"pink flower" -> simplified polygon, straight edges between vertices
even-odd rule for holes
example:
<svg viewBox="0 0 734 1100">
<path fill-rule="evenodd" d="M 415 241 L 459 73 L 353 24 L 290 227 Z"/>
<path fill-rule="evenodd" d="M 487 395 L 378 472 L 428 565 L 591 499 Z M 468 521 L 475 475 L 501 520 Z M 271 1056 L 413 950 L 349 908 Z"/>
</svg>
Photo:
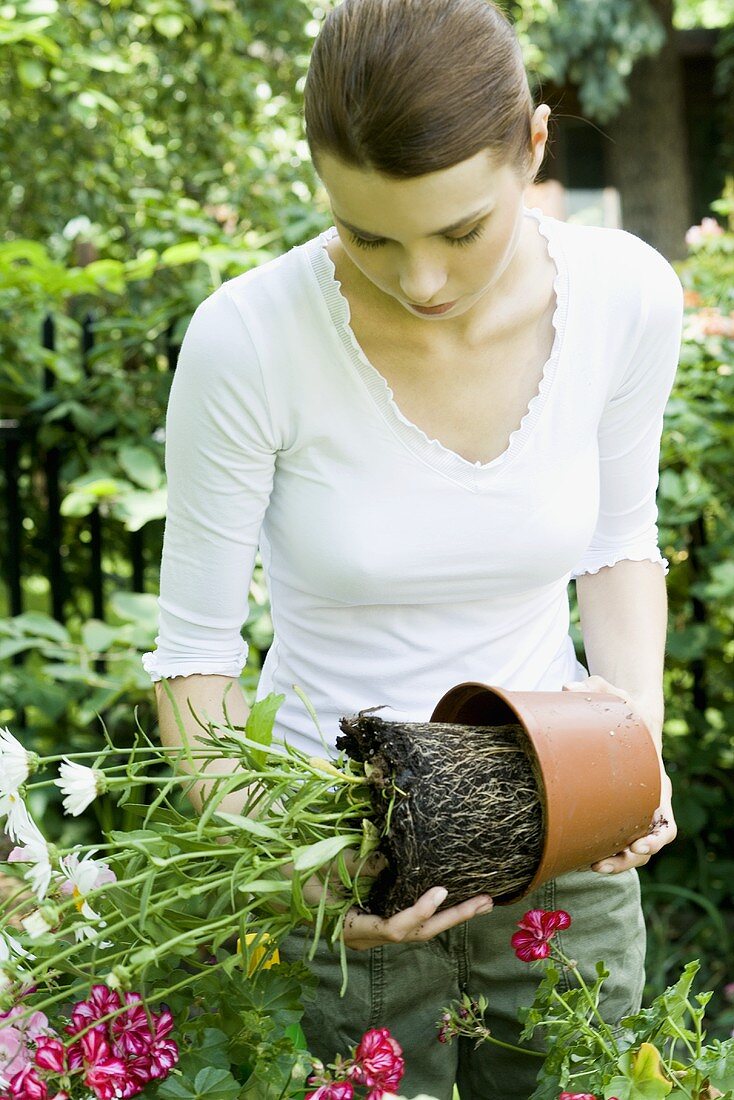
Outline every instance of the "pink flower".
<svg viewBox="0 0 734 1100">
<path fill-rule="evenodd" d="M 570 927 L 571 916 L 563 910 L 551 911 L 536 909 L 528 911 L 518 923 L 519 930 L 511 938 L 511 943 L 518 958 L 526 962 L 546 958 L 550 953 L 550 942 L 556 931 Z"/>
<path fill-rule="evenodd" d="M 306 1094 L 305 1100 L 353 1100 L 353 1086 L 348 1082 L 335 1082 L 320 1086 L 315 1091 Z"/>
<path fill-rule="evenodd" d="M 38 1036 L 52 1034 L 52 1030 L 49 1025 L 47 1017 L 43 1012 L 37 1011 L 24 1016 L 25 1009 L 21 1004 L 15 1004 L 8 1011 L 0 1013 L 0 1021 L 8 1019 L 15 1021 L 11 1026 L 23 1032 L 25 1038 L 35 1040 Z"/>
<path fill-rule="evenodd" d="M 596 1098 L 593 1094 L 583 1093 L 576 1093 L 562 1092 L 559 1097 L 559 1100 L 596 1100 Z"/>
<path fill-rule="evenodd" d="M 404 1073 L 405 1064 L 402 1055 L 402 1049 L 386 1028 L 368 1030 L 363 1036 L 354 1056 L 354 1063 L 348 1071 L 349 1077 L 356 1083 L 379 1091 L 370 1095 L 372 1100 L 379 1100 L 383 1091 L 391 1091 L 397 1087 Z"/>
<path fill-rule="evenodd" d="M 0 1080 L 6 1080 L 17 1074 L 30 1063 L 30 1057 L 23 1033 L 20 1029 L 13 1026 L 5 1026 L 0 1031 Z"/>
<path fill-rule="evenodd" d="M 704 240 L 714 238 L 722 235 L 724 231 L 720 224 L 713 217 L 704 217 L 699 225 L 690 226 L 685 235 L 686 243 L 694 247 L 698 245 Z"/>
</svg>

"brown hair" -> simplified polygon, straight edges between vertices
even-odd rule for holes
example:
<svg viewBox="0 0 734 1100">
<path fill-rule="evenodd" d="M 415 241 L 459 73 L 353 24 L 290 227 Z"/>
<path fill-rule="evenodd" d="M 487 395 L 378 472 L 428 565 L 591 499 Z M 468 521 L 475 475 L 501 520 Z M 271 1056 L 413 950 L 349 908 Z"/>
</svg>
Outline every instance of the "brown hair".
<svg viewBox="0 0 734 1100">
<path fill-rule="evenodd" d="M 450 167 L 487 148 L 498 164 L 510 164 L 524 181 L 531 182 L 532 155 L 530 122 L 534 108 L 521 51 L 513 26 L 501 8 L 490 0 L 345 0 L 328 13 L 315 40 L 304 88 L 304 113 L 307 142 L 318 173 L 318 154 L 325 151 L 350 166 L 369 169 L 394 178 L 413 177 Z"/>
</svg>

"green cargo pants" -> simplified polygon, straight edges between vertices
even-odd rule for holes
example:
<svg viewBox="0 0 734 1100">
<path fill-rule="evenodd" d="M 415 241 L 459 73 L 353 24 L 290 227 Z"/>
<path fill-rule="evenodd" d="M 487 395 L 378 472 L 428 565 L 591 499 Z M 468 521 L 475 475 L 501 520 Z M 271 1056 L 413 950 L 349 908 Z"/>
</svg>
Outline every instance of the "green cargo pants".
<svg viewBox="0 0 734 1100">
<path fill-rule="evenodd" d="M 599 1008 L 610 1025 L 639 1008 L 644 984 L 645 931 L 637 870 L 633 869 L 607 877 L 591 871 L 576 871 L 545 884 L 518 903 L 475 917 L 423 943 L 385 944 L 364 952 L 347 948 L 349 982 L 344 998 L 339 996 L 342 979 L 338 955 L 323 941 L 309 966 L 320 981 L 314 997 L 306 1006 L 302 1026 L 311 1052 L 326 1064 L 339 1052 L 346 1056 L 367 1028 L 387 1027 L 403 1048 L 407 1068 L 399 1091 L 408 1098 L 424 1093 L 441 1100 L 451 1100 L 455 1083 L 463 1100 L 527 1100 L 534 1088 L 540 1059 L 463 1039 L 444 1046 L 437 1041 L 437 1024 L 444 1006 L 465 991 L 473 997 L 484 994 L 490 1003 L 484 1019 L 496 1038 L 517 1044 L 519 1036 L 518 1008 L 532 1003 L 542 966 L 518 961 L 509 942 L 518 921 L 529 908 L 564 909 L 573 917 L 571 926 L 556 936 L 565 954 L 576 961 L 584 978 L 593 981 L 596 961 L 604 959 L 610 972 Z M 280 945 L 281 957 L 288 961 L 307 958 L 307 930 L 298 928 Z M 532 1044 L 542 1050 L 542 1039 L 536 1035 Z"/>
</svg>

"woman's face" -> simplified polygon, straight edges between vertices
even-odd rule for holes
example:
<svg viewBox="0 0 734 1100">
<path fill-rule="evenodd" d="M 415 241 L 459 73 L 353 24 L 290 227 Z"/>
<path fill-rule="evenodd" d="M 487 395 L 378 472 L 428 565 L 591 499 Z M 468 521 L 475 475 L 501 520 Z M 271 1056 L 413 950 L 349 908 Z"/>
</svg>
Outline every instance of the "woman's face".
<svg viewBox="0 0 734 1100">
<path fill-rule="evenodd" d="M 334 220 L 344 252 L 369 282 L 412 317 L 436 325 L 468 313 L 488 291 L 508 283 L 511 263 L 517 252 L 523 224 L 523 182 L 509 165 L 495 166 L 485 150 L 455 166 L 416 178 L 398 180 L 367 170 L 354 168 L 325 153 L 320 156 L 320 175 L 330 200 Z M 540 164 L 547 134 L 544 120 L 540 125 L 535 161 Z M 422 313 L 415 306 L 433 307 L 455 302 L 446 312 L 430 314 Z"/>
</svg>

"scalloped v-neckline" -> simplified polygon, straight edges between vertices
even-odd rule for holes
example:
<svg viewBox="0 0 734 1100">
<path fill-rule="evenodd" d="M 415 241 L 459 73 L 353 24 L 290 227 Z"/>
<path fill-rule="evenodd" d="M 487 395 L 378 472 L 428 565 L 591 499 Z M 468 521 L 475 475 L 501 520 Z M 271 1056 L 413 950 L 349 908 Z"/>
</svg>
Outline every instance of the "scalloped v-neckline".
<svg viewBox="0 0 734 1100">
<path fill-rule="evenodd" d="M 488 462 L 472 462 L 434 438 L 430 438 L 425 431 L 403 414 L 386 379 L 369 360 L 350 325 L 350 306 L 337 275 L 334 263 L 325 246 L 338 232 L 333 225 L 308 242 L 306 246 L 312 269 L 332 320 L 346 352 L 377 408 L 390 428 L 406 446 L 422 460 L 442 474 L 474 490 L 494 482 L 499 473 L 508 468 L 522 451 L 547 401 L 561 356 L 568 306 L 568 273 L 565 254 L 550 219 L 538 208 L 524 208 L 524 215 L 535 217 L 541 235 L 545 238 L 548 254 L 556 269 L 553 285 L 556 303 L 551 319 L 554 335 L 551 352 L 544 365 L 537 390 L 530 400 L 518 427 L 511 432 L 503 452 Z"/>
</svg>

